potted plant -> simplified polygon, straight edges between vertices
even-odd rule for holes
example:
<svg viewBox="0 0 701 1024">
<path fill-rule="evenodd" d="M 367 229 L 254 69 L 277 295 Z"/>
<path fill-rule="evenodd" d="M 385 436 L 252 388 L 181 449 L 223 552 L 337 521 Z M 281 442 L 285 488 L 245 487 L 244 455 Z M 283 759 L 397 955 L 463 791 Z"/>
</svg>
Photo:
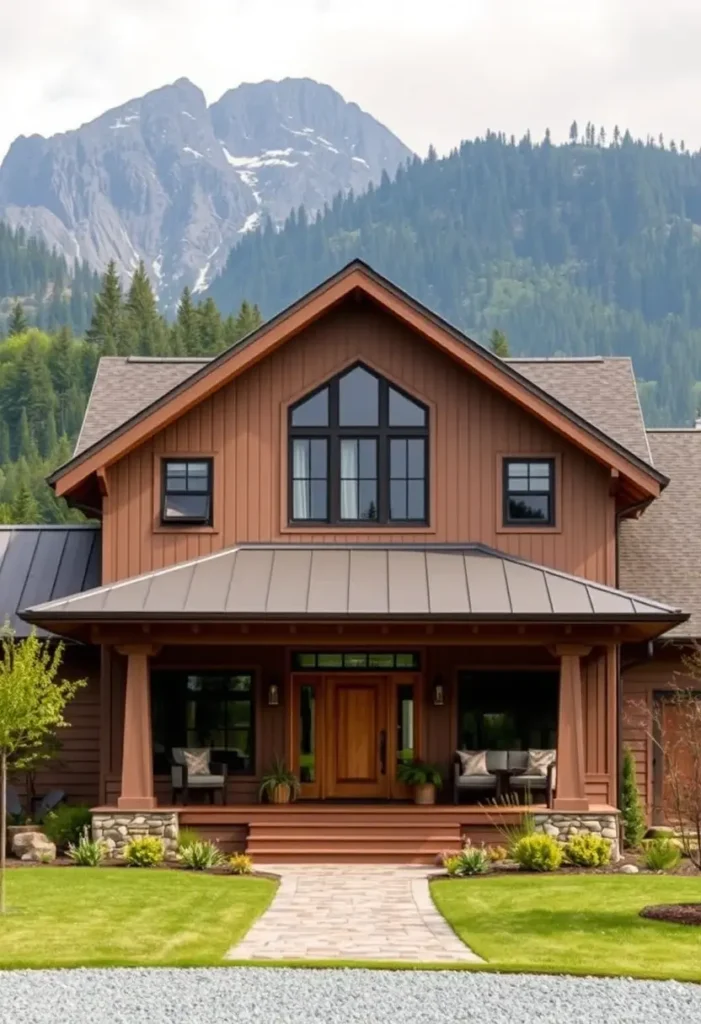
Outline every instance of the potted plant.
<svg viewBox="0 0 701 1024">
<path fill-rule="evenodd" d="M 269 802 L 276 804 L 286 804 L 299 795 L 300 789 L 300 784 L 296 775 L 286 767 L 284 760 L 275 757 L 270 771 L 262 777 L 260 788 L 260 797 L 267 795 Z"/>
<path fill-rule="evenodd" d="M 397 776 L 399 781 L 414 788 L 414 800 L 417 805 L 430 805 L 435 803 L 436 793 L 436 787 L 440 787 L 442 783 L 442 775 L 436 766 L 419 760 L 403 761 L 398 766 Z"/>
</svg>

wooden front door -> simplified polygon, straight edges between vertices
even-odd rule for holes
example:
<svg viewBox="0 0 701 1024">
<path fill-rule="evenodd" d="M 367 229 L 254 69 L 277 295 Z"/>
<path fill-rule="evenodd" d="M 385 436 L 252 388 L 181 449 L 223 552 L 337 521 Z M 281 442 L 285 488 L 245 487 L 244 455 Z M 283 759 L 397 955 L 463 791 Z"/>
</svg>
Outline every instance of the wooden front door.
<svg viewBox="0 0 701 1024">
<path fill-rule="evenodd" d="M 390 795 L 390 775 L 388 770 L 389 742 L 387 684 L 386 677 L 378 676 L 353 677 L 347 676 L 326 677 L 326 724 L 327 744 L 325 796 L 332 798 L 380 799 Z"/>
<path fill-rule="evenodd" d="M 678 826 L 681 819 L 694 820 L 699 806 L 701 782 L 701 767 L 698 752 L 691 741 L 691 735 L 694 731 L 694 724 L 699 722 L 701 705 L 697 704 L 693 708 L 690 702 L 694 700 L 701 703 L 701 693 L 692 698 L 666 699 L 661 700 L 661 724 L 663 756 L 656 754 L 656 763 L 661 763 L 663 773 L 661 783 L 656 780 L 662 796 L 662 819 L 667 825 Z"/>
</svg>

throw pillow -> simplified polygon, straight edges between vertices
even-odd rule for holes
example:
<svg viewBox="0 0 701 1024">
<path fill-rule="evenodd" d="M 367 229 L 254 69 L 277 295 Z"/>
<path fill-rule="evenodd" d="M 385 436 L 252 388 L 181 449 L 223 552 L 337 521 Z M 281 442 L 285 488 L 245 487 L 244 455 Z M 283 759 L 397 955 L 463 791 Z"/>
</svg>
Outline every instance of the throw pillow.
<svg viewBox="0 0 701 1024">
<path fill-rule="evenodd" d="M 526 775 L 535 776 L 546 776 L 549 766 L 555 762 L 555 750 L 546 750 L 528 749 L 528 763 L 526 771 Z"/>
<path fill-rule="evenodd" d="M 189 776 L 209 775 L 210 748 L 200 749 L 191 748 L 189 749 L 184 749 L 183 753 Z"/>
<path fill-rule="evenodd" d="M 480 775 L 489 775 L 486 762 L 487 750 L 480 751 L 458 751 L 457 753 L 460 760 L 461 768 L 461 775 L 469 776 Z"/>
</svg>

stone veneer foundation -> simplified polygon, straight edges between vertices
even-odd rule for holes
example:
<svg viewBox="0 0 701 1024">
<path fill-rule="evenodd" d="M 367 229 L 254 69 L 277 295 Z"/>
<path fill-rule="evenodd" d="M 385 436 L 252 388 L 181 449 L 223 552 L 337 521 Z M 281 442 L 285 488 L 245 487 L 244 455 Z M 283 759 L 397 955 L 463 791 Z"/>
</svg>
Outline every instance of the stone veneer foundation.
<svg viewBox="0 0 701 1024">
<path fill-rule="evenodd" d="M 125 847 L 132 839 L 149 835 L 162 838 L 167 858 L 174 856 L 177 850 L 179 827 L 177 811 L 160 811 L 156 810 L 136 811 L 116 811 L 94 812 L 92 819 L 92 834 L 94 840 L 101 840 L 105 843 L 111 857 L 122 858 Z"/>
<path fill-rule="evenodd" d="M 535 813 L 534 818 L 536 831 L 550 835 L 562 843 L 566 842 L 573 836 L 577 834 L 595 834 L 610 840 L 612 845 L 612 858 L 615 862 L 620 856 L 618 817 L 618 813 L 608 813 L 550 811 L 546 813 Z"/>
</svg>

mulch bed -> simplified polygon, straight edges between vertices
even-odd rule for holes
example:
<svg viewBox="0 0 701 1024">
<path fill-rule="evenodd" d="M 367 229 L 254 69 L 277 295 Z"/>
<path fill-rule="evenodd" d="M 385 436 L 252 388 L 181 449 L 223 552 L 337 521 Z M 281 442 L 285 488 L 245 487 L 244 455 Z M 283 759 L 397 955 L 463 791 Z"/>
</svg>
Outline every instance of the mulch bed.
<svg viewBox="0 0 701 1024">
<path fill-rule="evenodd" d="M 650 919 L 672 923 L 701 926 L 701 903 L 686 903 L 684 904 L 656 905 L 647 906 L 640 911 L 640 916 Z"/>
</svg>

